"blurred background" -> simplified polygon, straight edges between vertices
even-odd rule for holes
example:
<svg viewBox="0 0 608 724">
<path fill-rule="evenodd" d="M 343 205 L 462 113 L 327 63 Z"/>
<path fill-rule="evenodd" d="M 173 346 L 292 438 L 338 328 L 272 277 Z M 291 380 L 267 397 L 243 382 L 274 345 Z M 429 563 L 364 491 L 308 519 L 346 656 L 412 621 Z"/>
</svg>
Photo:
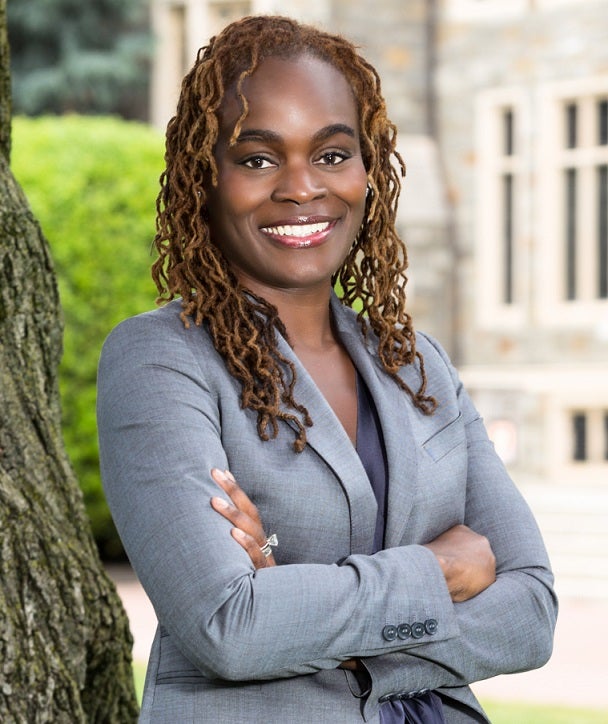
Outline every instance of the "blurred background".
<svg viewBox="0 0 608 724">
<path fill-rule="evenodd" d="M 59 279 L 66 326 L 61 382 L 66 443 L 83 488 L 98 545 L 105 561 L 120 561 L 124 556 L 104 501 L 98 474 L 94 410 L 96 361 L 105 335 L 120 319 L 155 306 L 155 290 L 149 276 L 158 178 L 162 170 L 163 130 L 174 111 L 181 79 L 202 44 L 229 22 L 243 15 L 265 12 L 287 14 L 350 37 L 379 71 L 390 114 L 399 129 L 399 147 L 408 167 L 397 223 L 410 253 L 409 301 L 416 326 L 437 336 L 450 353 L 487 424 L 498 451 L 535 512 L 549 548 L 568 629 L 557 629 L 568 671 L 549 670 L 551 699 L 569 687 L 577 669 L 576 696 L 608 714 L 607 665 L 591 656 L 599 636 L 608 643 L 608 219 L 608 0 L 87 0 L 8 0 L 14 104 L 13 167 L 51 244 Z M 539 699 L 546 681 L 528 677 Z"/>
</svg>

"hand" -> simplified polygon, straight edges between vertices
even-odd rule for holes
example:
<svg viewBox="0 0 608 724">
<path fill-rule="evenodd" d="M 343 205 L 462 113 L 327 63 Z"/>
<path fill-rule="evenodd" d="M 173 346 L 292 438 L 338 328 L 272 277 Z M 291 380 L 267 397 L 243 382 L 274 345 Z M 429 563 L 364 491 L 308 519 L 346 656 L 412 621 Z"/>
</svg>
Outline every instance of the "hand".
<svg viewBox="0 0 608 724">
<path fill-rule="evenodd" d="M 358 659 L 349 659 L 344 661 L 339 664 L 338 668 L 341 668 L 353 671 L 356 671 L 360 669 L 360 663 Z"/>
<path fill-rule="evenodd" d="M 227 494 L 232 502 L 232 505 L 220 497 L 212 497 L 211 502 L 212 508 L 235 526 L 231 531 L 231 535 L 246 551 L 256 569 L 276 566 L 273 554 L 266 557 L 260 549 L 266 544 L 266 537 L 257 508 L 239 486 L 230 472 L 213 468 L 210 473 L 213 479 Z"/>
<path fill-rule="evenodd" d="M 496 580 L 496 561 L 488 540 L 464 525 L 456 525 L 442 534 L 426 545 L 435 555 L 443 571 L 451 597 L 454 602 L 460 602 L 468 600 L 487 588 Z"/>
</svg>

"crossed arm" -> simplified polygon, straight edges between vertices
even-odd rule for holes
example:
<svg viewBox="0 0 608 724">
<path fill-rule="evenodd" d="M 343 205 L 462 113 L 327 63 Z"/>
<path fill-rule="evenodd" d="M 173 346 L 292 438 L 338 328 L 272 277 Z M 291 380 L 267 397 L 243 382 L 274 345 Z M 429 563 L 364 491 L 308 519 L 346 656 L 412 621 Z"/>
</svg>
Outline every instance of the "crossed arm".
<svg viewBox="0 0 608 724">
<path fill-rule="evenodd" d="M 496 581 L 496 561 L 487 537 L 478 534 L 465 525 L 456 525 L 424 545 L 433 552 L 442 570 L 452 601 L 461 602 L 471 599 Z M 215 468 L 210 472 L 214 480 L 231 499 L 232 505 L 220 497 L 212 497 L 211 505 L 214 510 L 233 524 L 231 534 L 247 553 L 256 569 L 271 568 L 276 565 L 273 555 L 265 556 L 262 549 L 266 541 L 266 535 L 258 510 L 236 481 L 230 472 Z M 341 668 L 356 669 L 359 662 L 354 658 L 341 663 Z"/>
</svg>

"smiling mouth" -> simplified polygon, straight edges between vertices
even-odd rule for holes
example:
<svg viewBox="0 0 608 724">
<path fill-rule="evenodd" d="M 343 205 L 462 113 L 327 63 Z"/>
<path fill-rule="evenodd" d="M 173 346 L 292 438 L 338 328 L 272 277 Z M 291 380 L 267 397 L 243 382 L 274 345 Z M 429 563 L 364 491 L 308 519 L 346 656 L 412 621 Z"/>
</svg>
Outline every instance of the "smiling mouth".
<svg viewBox="0 0 608 724">
<path fill-rule="evenodd" d="M 324 221 L 322 222 L 282 225 L 263 227 L 259 230 L 266 235 L 287 246 L 299 248 L 306 248 L 321 244 L 335 225 L 336 221 Z"/>
<path fill-rule="evenodd" d="M 330 221 L 320 223 L 276 226 L 272 227 L 265 227 L 261 229 L 262 232 L 273 236 L 287 236 L 301 238 L 309 237 L 313 235 L 324 231 L 328 229 L 330 225 Z"/>
</svg>

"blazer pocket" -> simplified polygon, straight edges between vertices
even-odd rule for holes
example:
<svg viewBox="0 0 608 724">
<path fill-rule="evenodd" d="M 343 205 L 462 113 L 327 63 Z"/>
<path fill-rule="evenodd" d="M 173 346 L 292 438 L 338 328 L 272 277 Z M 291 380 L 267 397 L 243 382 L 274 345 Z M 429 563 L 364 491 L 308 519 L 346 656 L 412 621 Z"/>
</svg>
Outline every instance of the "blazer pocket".
<svg viewBox="0 0 608 724">
<path fill-rule="evenodd" d="M 161 626 L 160 639 L 160 659 L 157 671 L 156 683 L 160 685 L 164 684 L 183 683 L 194 683 L 199 684 L 204 681 L 209 681 L 179 650 L 172 641 L 172 637 Z"/>
<path fill-rule="evenodd" d="M 440 460 L 453 450 L 465 442 L 465 434 L 464 427 L 462 423 L 462 412 L 459 415 L 422 444 L 423 448 L 435 463 Z"/>
</svg>

